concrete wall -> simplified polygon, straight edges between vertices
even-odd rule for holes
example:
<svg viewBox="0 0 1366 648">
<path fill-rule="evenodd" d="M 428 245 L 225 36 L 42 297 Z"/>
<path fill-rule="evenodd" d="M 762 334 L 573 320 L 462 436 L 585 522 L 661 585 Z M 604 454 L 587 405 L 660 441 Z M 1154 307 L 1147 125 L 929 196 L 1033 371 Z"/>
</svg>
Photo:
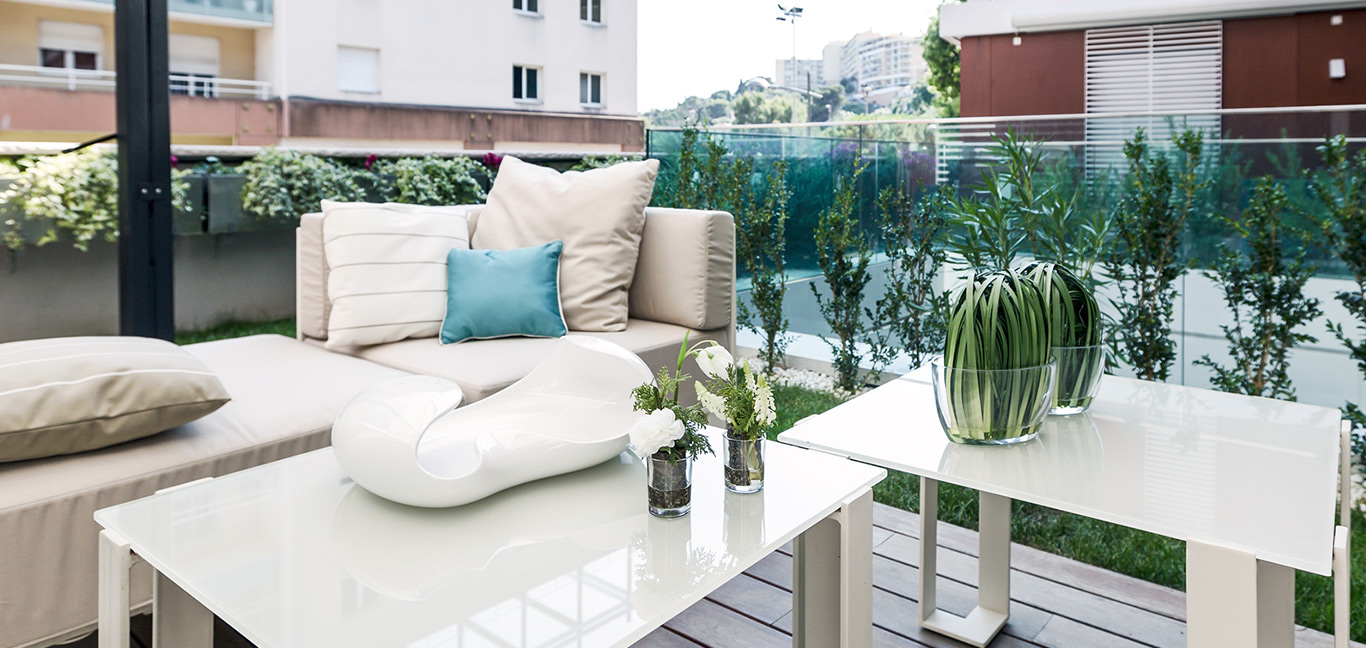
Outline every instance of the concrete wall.
<svg viewBox="0 0 1366 648">
<path fill-rule="evenodd" d="M 568 0 L 540 0 L 541 15 L 530 16 L 514 11 L 509 1 L 453 2 L 449 0 L 417 0 L 401 3 L 384 3 L 371 0 L 292 0 L 276 4 L 276 22 L 272 30 L 273 79 L 279 94 L 333 100 L 575 113 L 636 115 L 636 0 L 608 0 L 602 3 L 603 25 L 595 26 L 579 21 L 579 3 Z M 379 49 L 380 93 L 341 92 L 337 86 L 337 46 L 350 46 Z M 540 104 L 515 103 L 512 97 L 512 65 L 541 66 Z M 579 72 L 604 73 L 604 108 L 589 110 L 579 105 Z"/>
<path fill-rule="evenodd" d="M 293 230 L 238 233 L 229 235 L 177 237 L 174 241 L 176 330 L 197 330 L 231 320 L 263 321 L 293 317 L 295 309 L 295 260 Z M 117 334 L 118 310 L 117 245 L 99 242 L 84 253 L 60 242 L 38 248 L 29 248 L 20 253 L 0 252 L 0 342 L 60 336 Z"/>
</svg>

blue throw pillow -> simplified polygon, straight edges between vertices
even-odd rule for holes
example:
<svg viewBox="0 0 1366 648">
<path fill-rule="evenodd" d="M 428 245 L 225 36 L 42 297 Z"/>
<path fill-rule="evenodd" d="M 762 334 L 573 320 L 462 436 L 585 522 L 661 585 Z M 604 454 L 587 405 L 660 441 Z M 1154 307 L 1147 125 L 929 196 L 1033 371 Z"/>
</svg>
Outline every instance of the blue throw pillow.
<svg viewBox="0 0 1366 648">
<path fill-rule="evenodd" d="M 545 337 L 561 337 L 567 333 L 559 298 L 559 264 L 563 243 L 557 240 L 543 245 L 507 250 L 479 250 L 451 249 L 447 259 L 448 288 L 446 313 L 441 328 L 440 340 L 442 344 L 451 344 L 470 339 L 483 339 L 514 336 Z"/>
</svg>

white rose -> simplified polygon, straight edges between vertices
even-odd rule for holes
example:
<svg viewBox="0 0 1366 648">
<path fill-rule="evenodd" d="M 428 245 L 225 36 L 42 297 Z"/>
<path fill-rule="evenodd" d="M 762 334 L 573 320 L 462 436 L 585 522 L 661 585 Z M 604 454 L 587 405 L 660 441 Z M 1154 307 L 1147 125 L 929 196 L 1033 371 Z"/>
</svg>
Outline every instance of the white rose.
<svg viewBox="0 0 1366 648">
<path fill-rule="evenodd" d="M 672 410 L 662 409 L 642 415 L 636 420 L 628 431 L 629 441 L 633 451 L 639 457 L 644 459 L 665 447 L 670 446 L 684 435 L 685 429 L 683 422 L 678 419 Z"/>
<path fill-rule="evenodd" d="M 724 379 L 727 375 L 733 363 L 733 357 L 724 347 L 715 344 L 697 350 L 696 360 L 703 373 L 709 378 L 715 379 L 719 378 Z"/>
</svg>

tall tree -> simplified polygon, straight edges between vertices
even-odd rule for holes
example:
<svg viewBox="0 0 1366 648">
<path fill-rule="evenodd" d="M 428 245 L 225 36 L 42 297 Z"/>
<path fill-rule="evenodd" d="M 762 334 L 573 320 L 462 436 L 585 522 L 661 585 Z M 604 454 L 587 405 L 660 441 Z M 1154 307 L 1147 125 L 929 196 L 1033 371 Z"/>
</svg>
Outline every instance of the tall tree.
<svg viewBox="0 0 1366 648">
<path fill-rule="evenodd" d="M 923 41 L 923 56 L 928 68 L 928 84 L 935 89 L 943 100 L 943 107 L 949 116 L 957 116 L 960 92 L 960 52 L 958 47 L 940 37 L 938 14 L 931 19 Z"/>
</svg>

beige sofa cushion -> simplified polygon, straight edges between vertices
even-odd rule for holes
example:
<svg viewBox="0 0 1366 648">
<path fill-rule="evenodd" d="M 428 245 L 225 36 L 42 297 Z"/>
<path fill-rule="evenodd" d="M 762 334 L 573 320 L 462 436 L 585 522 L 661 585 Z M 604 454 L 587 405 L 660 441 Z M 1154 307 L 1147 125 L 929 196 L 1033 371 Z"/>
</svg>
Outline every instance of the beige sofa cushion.
<svg viewBox="0 0 1366 648">
<path fill-rule="evenodd" d="M 543 244 L 556 240 L 563 241 L 560 295 L 567 327 L 577 331 L 624 331 L 628 317 L 628 291 L 634 276 L 644 222 L 644 210 L 651 197 L 658 167 L 658 160 L 620 163 L 614 166 L 582 172 L 561 173 L 553 169 L 532 165 L 510 156 L 504 158 L 473 236 L 472 248 L 503 250 Z"/>
<path fill-rule="evenodd" d="M 96 619 L 98 526 L 92 518 L 95 510 L 150 495 L 156 490 L 206 477 L 223 475 L 328 445 L 333 420 L 347 402 L 366 387 L 407 374 L 279 336 L 256 336 L 187 346 L 186 350 L 216 374 L 235 399 L 210 415 L 152 437 L 86 453 L 0 465 L 0 548 L 0 632 L 0 648 L 11 648 L 93 623 Z M 144 570 L 136 570 L 132 600 L 139 603 L 150 599 L 150 580 Z"/>
<path fill-rule="evenodd" d="M 699 330 L 722 328 L 731 325 L 735 283 L 735 234 L 733 217 L 726 212 L 652 208 L 647 210 L 636 274 L 629 293 L 629 309 L 631 317 L 675 324 Z"/>
<path fill-rule="evenodd" d="M 503 338 L 443 346 L 433 339 L 415 339 L 356 350 L 358 357 L 411 373 L 443 377 L 457 382 L 464 392 L 466 403 L 478 401 L 499 391 L 528 374 L 548 356 L 559 340 L 542 338 Z M 726 330 L 698 331 L 675 325 L 632 319 L 624 332 L 587 332 L 571 331 L 570 335 L 586 335 L 610 341 L 637 353 L 653 371 L 665 366 L 672 367 L 685 333 L 689 335 L 689 344 L 706 339 L 713 339 L 722 344 L 728 343 Z M 701 375 L 690 360 L 688 372 L 695 376 Z"/>
<path fill-rule="evenodd" d="M 323 241 L 327 272 L 327 292 L 331 305 L 327 328 L 327 348 L 332 349 L 348 346 L 381 344 L 413 337 L 432 337 L 438 334 L 447 303 L 446 255 L 453 249 L 468 249 L 468 226 L 462 209 L 324 202 Z"/>
<path fill-rule="evenodd" d="M 199 418 L 223 406 L 231 398 L 218 378 L 198 359 L 173 343 L 158 339 L 108 336 L 57 338 L 0 344 L 0 463 L 75 453 L 106 447 L 158 433 Z"/>
</svg>

